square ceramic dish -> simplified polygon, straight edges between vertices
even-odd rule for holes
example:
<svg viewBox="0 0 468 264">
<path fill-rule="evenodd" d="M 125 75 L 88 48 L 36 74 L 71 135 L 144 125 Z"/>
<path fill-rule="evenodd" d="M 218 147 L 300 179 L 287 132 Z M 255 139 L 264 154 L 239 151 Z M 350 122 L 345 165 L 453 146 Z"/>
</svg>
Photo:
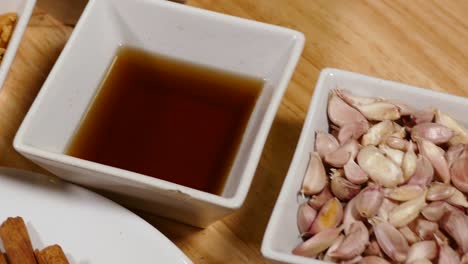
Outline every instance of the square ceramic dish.
<svg viewBox="0 0 468 264">
<path fill-rule="evenodd" d="M 0 91 L 2 88 L 4 83 L 7 76 L 9 70 L 14 59 L 24 33 L 27 27 L 29 21 L 36 2 L 36 0 L 0 0 L 0 15 L 6 13 L 14 12 L 18 15 L 18 19 L 16 23 L 15 28 L 10 40 L 2 61 L 0 64 Z"/>
<path fill-rule="evenodd" d="M 466 114 L 468 107 L 468 99 L 399 83 L 393 82 L 335 69 L 324 69 L 320 74 L 308 112 L 294 156 L 274 209 L 269 221 L 262 243 L 262 254 L 268 258 L 279 262 L 300 264 L 321 263 L 325 262 L 291 254 L 291 252 L 301 241 L 296 223 L 298 204 L 297 194 L 301 187 L 303 176 L 307 166 L 310 152 L 314 150 L 316 130 L 328 131 L 327 108 L 329 94 L 332 89 L 339 88 L 350 90 L 354 95 L 363 96 L 380 97 L 398 100 L 420 109 L 425 109 L 429 107 L 437 107 L 468 126 L 468 118 Z"/>
<path fill-rule="evenodd" d="M 111 197 L 117 194 L 126 205 L 148 211 L 193 225 L 203 227 L 231 212 L 242 205 L 250 186 L 268 133 L 283 95 L 302 51 L 304 42 L 303 33 L 288 29 L 220 14 L 166 1 L 152 0 L 90 0 L 76 28 L 23 122 L 14 140 L 15 149 L 41 166 L 69 181 L 108 192 Z M 215 195 L 136 173 L 68 156 L 63 154 L 70 139 L 76 130 L 117 50 L 122 45 L 128 45 L 173 58 L 267 80 L 247 126 L 237 155 L 223 191 L 222 195 Z"/>
</svg>

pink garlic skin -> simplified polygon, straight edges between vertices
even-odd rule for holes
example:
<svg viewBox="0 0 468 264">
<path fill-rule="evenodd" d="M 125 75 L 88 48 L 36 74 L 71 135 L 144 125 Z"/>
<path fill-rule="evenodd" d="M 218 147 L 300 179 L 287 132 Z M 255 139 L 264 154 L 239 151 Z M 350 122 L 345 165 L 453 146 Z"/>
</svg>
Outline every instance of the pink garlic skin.
<svg viewBox="0 0 468 264">
<path fill-rule="evenodd" d="M 366 133 L 369 128 L 369 123 L 367 122 L 355 122 L 353 123 L 348 123 L 342 126 L 339 131 L 338 134 L 338 139 L 340 143 L 342 143 L 346 142 L 351 139 L 357 139 L 361 137 L 364 133 Z"/>
<path fill-rule="evenodd" d="M 302 234 L 308 231 L 311 226 L 317 215 L 317 211 L 306 203 L 304 203 L 299 206 L 297 216 L 297 223 L 300 234 Z"/>
<path fill-rule="evenodd" d="M 384 190 L 385 197 L 391 199 L 395 201 L 403 202 L 414 199 L 415 198 L 423 194 L 424 192 L 424 188 L 418 185 L 404 185 L 394 188 L 388 188 Z"/>
<path fill-rule="evenodd" d="M 427 219 L 434 222 L 438 221 L 448 212 L 455 210 L 460 210 L 444 201 L 437 201 L 431 203 L 427 205 L 422 209 L 421 214 Z"/>
<path fill-rule="evenodd" d="M 450 185 L 436 182 L 432 183 L 428 190 L 426 198 L 429 201 L 436 201 L 445 200 L 451 197 L 455 192 L 455 188 Z"/>
<path fill-rule="evenodd" d="M 468 155 L 461 155 L 463 156 L 454 161 L 453 162 L 450 168 L 451 180 L 454 186 L 459 190 L 464 193 L 468 194 Z"/>
<path fill-rule="evenodd" d="M 388 223 L 382 222 L 374 226 L 374 233 L 381 249 L 385 252 L 385 254 L 393 260 L 398 262 L 402 262 L 406 260 L 409 249 L 409 246 L 406 240 L 400 232 L 394 227 Z"/>
<path fill-rule="evenodd" d="M 332 135 L 324 132 L 319 131 L 316 133 L 315 148 L 320 157 L 323 158 L 329 153 L 330 153 L 336 150 L 340 146 L 336 138 Z"/>
<path fill-rule="evenodd" d="M 378 210 L 377 216 L 384 221 L 388 221 L 390 212 L 396 207 L 398 206 L 398 204 L 390 200 L 391 199 L 384 198 L 380 207 Z"/>
<path fill-rule="evenodd" d="M 330 253 L 331 256 L 336 258 L 348 260 L 360 255 L 365 251 L 366 246 L 369 242 L 369 233 L 367 228 L 363 222 L 359 221 L 352 224 L 350 228 L 349 233 L 339 247 L 334 252 Z"/>
<path fill-rule="evenodd" d="M 443 230 L 447 232 L 456 242 L 458 246 L 462 251 L 464 253 L 468 253 L 468 217 L 463 212 L 455 211 L 448 212 L 441 220 L 440 224 Z"/>
<path fill-rule="evenodd" d="M 343 166 L 346 179 L 348 179 L 351 183 L 356 184 L 362 184 L 368 181 L 368 177 L 367 173 L 363 170 L 361 168 L 354 160 L 355 159 L 349 159 L 347 163 Z"/>
<path fill-rule="evenodd" d="M 358 111 L 354 108 L 349 105 L 340 98 L 333 91 L 329 100 L 328 105 L 328 115 L 330 120 L 337 126 L 341 127 L 348 123 L 352 123 L 359 122 L 368 123 L 367 119 Z"/>
<path fill-rule="evenodd" d="M 416 233 L 407 226 L 405 226 L 403 227 L 398 229 L 402 234 L 408 242 L 409 244 L 413 244 L 420 241 L 421 240 Z"/>
<path fill-rule="evenodd" d="M 318 211 L 326 202 L 334 197 L 330 190 L 329 185 L 328 185 L 324 187 L 324 188 L 320 193 L 311 197 L 308 202 L 309 206 L 310 206 Z"/>
<path fill-rule="evenodd" d="M 355 205 L 357 198 L 358 197 L 355 197 L 349 201 L 345 206 L 343 218 L 343 225 L 345 234 L 349 234 L 349 231 L 352 224 L 358 221 L 359 221 L 363 220 L 356 209 Z"/>
<path fill-rule="evenodd" d="M 323 259 L 325 261 L 334 262 L 338 262 L 338 260 L 329 255 L 334 252 L 335 252 L 342 243 L 344 241 L 345 237 L 344 235 L 339 235 L 338 237 L 327 250 Z"/>
<path fill-rule="evenodd" d="M 438 244 L 439 250 L 438 264 L 459 264 L 460 262 L 460 258 L 457 252 L 450 247 L 447 243 L 448 242 L 443 241 L 437 236 L 435 236 L 437 244 Z"/>
<path fill-rule="evenodd" d="M 375 240 L 371 240 L 367 246 L 364 252 L 362 253 L 366 256 L 377 256 L 382 257 L 383 255 L 383 254 L 377 241 Z"/>
<path fill-rule="evenodd" d="M 412 185 L 419 185 L 423 187 L 428 185 L 432 182 L 434 175 L 434 170 L 431 163 L 430 162 L 425 156 L 419 155 L 417 160 L 416 163 L 416 169 L 414 173 L 409 180 L 407 184 Z"/>
<path fill-rule="evenodd" d="M 352 139 L 345 143 L 336 150 L 334 152 L 328 153 L 325 157 L 325 162 L 337 168 L 341 168 L 347 163 L 349 159 L 354 159 L 359 151 L 359 144 L 356 140 Z"/>
<path fill-rule="evenodd" d="M 377 185 L 371 185 L 362 190 L 357 197 L 357 200 L 355 205 L 357 210 L 362 217 L 367 218 L 374 217 L 372 216 L 376 215 L 379 209 L 382 204 L 384 197 L 384 195 L 381 187 Z"/>
<path fill-rule="evenodd" d="M 428 122 L 432 122 L 432 121 L 434 118 L 435 114 L 433 109 L 428 109 L 426 110 L 421 110 L 413 112 L 410 116 L 412 120 L 415 124 L 425 123 Z"/>
<path fill-rule="evenodd" d="M 416 234 L 423 240 L 430 240 L 434 239 L 434 233 L 436 233 L 439 228 L 438 224 L 434 222 L 429 221 L 422 219 L 418 219 L 416 222 L 415 231 L 416 229 Z"/>
<path fill-rule="evenodd" d="M 331 178 L 331 190 L 332 192 L 335 196 L 336 197 L 342 201 L 347 201 L 351 199 L 357 195 L 361 190 L 361 187 L 350 182 L 344 178 L 339 176 L 336 176 Z"/>
<path fill-rule="evenodd" d="M 435 242 L 431 240 L 430 241 L 428 240 L 429 241 L 424 241 L 418 242 L 412 245 L 409 250 L 407 258 L 406 263 L 412 263 L 415 261 L 419 259 L 426 259 L 431 260 L 436 258 L 437 254 L 437 246 Z"/>
<path fill-rule="evenodd" d="M 360 264 L 390 264 L 390 262 L 389 262 L 383 258 L 375 256 L 366 256 L 361 260 Z"/>
<path fill-rule="evenodd" d="M 464 151 L 465 147 L 465 145 L 463 144 L 456 144 L 458 145 L 453 145 L 449 147 L 445 154 L 446 159 L 449 165 L 450 168 L 452 164 L 452 163 L 460 157 Z"/>
<path fill-rule="evenodd" d="M 442 182 L 448 184 L 450 181 L 450 174 L 447 162 L 445 158 L 445 151 L 433 143 L 422 138 L 418 138 L 417 141 L 419 150 L 431 163 L 438 175 Z"/>
<path fill-rule="evenodd" d="M 310 160 L 303 180 L 302 185 L 301 193 L 307 195 L 312 195 L 321 192 L 326 185 L 328 181 L 328 177 L 326 176 L 326 172 L 324 166 L 320 157 L 317 152 L 313 152 L 315 153 L 311 153 Z"/>
<path fill-rule="evenodd" d="M 386 137 L 385 144 L 392 148 L 397 149 L 402 151 L 406 151 L 408 146 L 409 146 L 409 142 L 407 140 L 392 136 Z"/>
<path fill-rule="evenodd" d="M 341 222 L 343 218 L 343 209 L 341 204 L 337 198 L 333 198 L 326 202 L 319 212 L 315 220 L 312 224 L 308 232 L 313 235 L 328 229 L 337 227 Z"/>
<path fill-rule="evenodd" d="M 332 228 L 323 231 L 315 235 L 299 245 L 292 251 L 293 254 L 308 257 L 314 257 L 324 251 L 332 245 L 335 240 L 340 234 L 342 230 L 341 228 Z"/>
<path fill-rule="evenodd" d="M 453 134 L 452 130 L 442 125 L 435 123 L 422 123 L 413 127 L 411 131 L 411 136 L 414 141 L 418 138 L 422 138 L 426 140 L 430 141 L 435 144 L 440 144 L 448 142 L 452 138 Z"/>
<path fill-rule="evenodd" d="M 464 254 L 461 260 L 461 264 L 468 264 L 468 253 Z"/>
</svg>

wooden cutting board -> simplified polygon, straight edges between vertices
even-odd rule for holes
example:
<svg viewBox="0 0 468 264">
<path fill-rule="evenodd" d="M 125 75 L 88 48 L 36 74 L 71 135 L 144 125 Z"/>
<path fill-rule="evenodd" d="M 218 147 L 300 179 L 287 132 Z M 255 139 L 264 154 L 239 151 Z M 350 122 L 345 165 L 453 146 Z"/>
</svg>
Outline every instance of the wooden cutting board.
<svg viewBox="0 0 468 264">
<path fill-rule="evenodd" d="M 143 213 L 137 212 L 172 240 L 196 263 L 270 263 L 261 256 L 260 247 L 263 234 L 292 157 L 319 72 L 324 67 L 334 67 L 468 97 L 468 19 L 468 1 L 390 0 L 386 1 L 292 0 L 190 0 L 189 5 L 246 18 L 288 27 L 304 32 L 307 40 L 303 54 L 280 107 L 266 144 L 251 190 L 243 207 L 237 212 L 203 230 L 195 228 Z M 3 90 L 0 95 L 0 165 L 43 171 L 16 153 L 11 146 L 14 135 L 29 107 L 69 36 L 76 18 L 76 9 L 71 11 L 63 2 L 68 2 L 75 8 L 82 8 L 84 0 L 38 0 L 42 9 L 49 7 L 63 21 L 58 21 L 42 11 L 37 10 L 33 16 Z"/>
</svg>

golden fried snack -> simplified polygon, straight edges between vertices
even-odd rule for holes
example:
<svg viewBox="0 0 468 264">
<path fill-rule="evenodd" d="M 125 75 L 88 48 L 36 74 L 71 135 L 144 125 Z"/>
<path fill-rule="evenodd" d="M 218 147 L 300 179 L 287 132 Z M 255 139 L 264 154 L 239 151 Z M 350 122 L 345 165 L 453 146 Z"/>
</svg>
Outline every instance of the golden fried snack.
<svg viewBox="0 0 468 264">
<path fill-rule="evenodd" d="M 36 250 L 35 252 L 36 258 L 39 264 L 69 264 L 69 263 L 62 249 L 59 245 L 55 244 L 47 247 L 40 251 Z"/>
<path fill-rule="evenodd" d="M 13 32 L 15 24 L 17 20 L 17 15 L 14 13 L 6 13 L 8 14 L 0 15 L 0 62 L 2 61 L 4 53 L 6 52 L 6 48 Z"/>
<path fill-rule="evenodd" d="M 0 252 L 0 264 L 7 264 L 7 262 L 5 258 L 5 257 L 1 251 Z"/>
<path fill-rule="evenodd" d="M 0 227 L 0 238 L 2 239 L 5 250 L 10 264 L 36 264 L 36 262 L 32 246 L 26 227 L 25 223 L 21 217 L 14 217 L 16 218 L 9 217 Z"/>
</svg>

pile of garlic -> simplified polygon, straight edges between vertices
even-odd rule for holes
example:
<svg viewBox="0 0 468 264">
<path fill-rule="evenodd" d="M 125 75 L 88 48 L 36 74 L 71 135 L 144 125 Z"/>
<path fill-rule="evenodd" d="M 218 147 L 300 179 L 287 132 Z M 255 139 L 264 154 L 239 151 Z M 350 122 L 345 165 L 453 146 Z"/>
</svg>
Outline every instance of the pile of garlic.
<svg viewBox="0 0 468 264">
<path fill-rule="evenodd" d="M 399 102 L 377 98 L 355 96 L 344 90 L 333 90 L 329 98 L 328 112 L 331 133 L 317 131 L 314 152 L 310 154 L 310 159 L 300 192 L 307 200 L 299 206 L 297 218 L 299 231 L 304 241 L 292 250 L 293 254 L 339 263 L 431 263 L 436 262 L 446 264 L 468 262 L 468 219 L 467 212 L 468 202 L 466 196 L 468 192 L 468 130 L 448 115 L 436 109 L 418 110 Z"/>
</svg>

